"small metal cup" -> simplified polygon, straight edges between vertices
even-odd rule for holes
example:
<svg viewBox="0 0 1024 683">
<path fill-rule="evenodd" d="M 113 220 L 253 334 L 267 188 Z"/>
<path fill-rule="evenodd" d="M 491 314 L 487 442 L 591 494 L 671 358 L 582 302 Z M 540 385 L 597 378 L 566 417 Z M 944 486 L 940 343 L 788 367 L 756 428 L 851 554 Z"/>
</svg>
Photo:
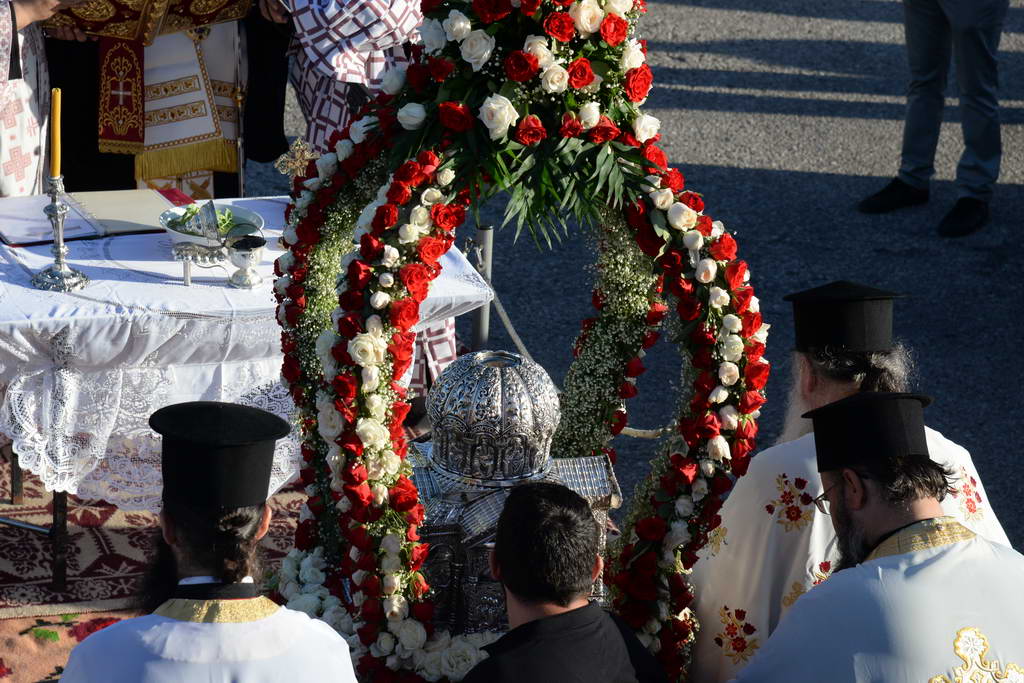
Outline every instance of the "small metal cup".
<svg viewBox="0 0 1024 683">
<path fill-rule="evenodd" d="M 264 280 L 255 269 L 262 261 L 263 250 L 266 244 L 266 239 L 257 235 L 247 235 L 229 241 L 226 246 L 228 257 L 231 263 L 239 269 L 231 275 L 228 281 L 229 285 L 236 288 L 251 289 L 260 285 Z"/>
</svg>

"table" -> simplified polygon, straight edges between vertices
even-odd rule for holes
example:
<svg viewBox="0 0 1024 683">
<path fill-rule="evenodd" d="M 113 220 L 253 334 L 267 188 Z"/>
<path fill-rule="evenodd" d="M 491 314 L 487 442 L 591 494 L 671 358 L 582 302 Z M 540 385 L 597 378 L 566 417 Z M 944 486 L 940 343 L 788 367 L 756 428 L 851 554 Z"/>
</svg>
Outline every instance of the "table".
<svg viewBox="0 0 1024 683">
<path fill-rule="evenodd" d="M 148 427 L 148 415 L 164 405 L 193 400 L 229 401 L 258 406 L 287 418 L 294 407 L 280 380 L 280 334 L 272 292 L 273 262 L 281 253 L 277 245 L 287 198 L 226 199 L 222 202 L 255 210 L 265 218 L 268 243 L 260 269 L 265 284 L 253 290 L 231 289 L 224 284 L 232 266 L 210 269 L 192 268 L 192 287 L 183 286 L 182 265 L 171 258 L 171 241 L 166 234 L 128 235 L 69 243 L 69 263 L 90 277 L 91 285 L 75 293 L 51 293 L 33 289 L 28 278 L 52 260 L 48 246 L 17 248 L 0 246 L 0 433 L 11 439 L 21 467 L 38 475 L 48 490 L 102 499 L 126 509 L 159 510 L 161 485 L 159 440 Z M 494 292 L 455 248 L 443 260 L 443 270 L 421 308 L 421 326 L 473 310 L 489 302 Z M 269 494 L 274 492 L 296 475 L 301 459 L 293 438 L 278 443 Z"/>
</svg>

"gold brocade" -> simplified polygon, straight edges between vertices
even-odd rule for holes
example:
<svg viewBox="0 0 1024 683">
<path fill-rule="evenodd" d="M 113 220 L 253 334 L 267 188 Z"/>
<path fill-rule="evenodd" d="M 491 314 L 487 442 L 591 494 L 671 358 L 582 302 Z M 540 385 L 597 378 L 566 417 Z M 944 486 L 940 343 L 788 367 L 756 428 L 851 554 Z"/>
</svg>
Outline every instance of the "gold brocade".
<svg viewBox="0 0 1024 683">
<path fill-rule="evenodd" d="M 958 523 L 953 517 L 941 517 L 933 519 L 924 520 L 904 529 L 887 539 L 873 551 L 867 559 L 868 561 L 895 555 L 910 553 L 970 540 L 975 538 L 975 534 Z"/>
<path fill-rule="evenodd" d="M 234 141 L 221 138 L 181 146 L 147 150 L 135 157 L 135 177 L 144 179 L 176 176 L 197 169 L 235 173 L 239 171 L 237 147 Z"/>
<path fill-rule="evenodd" d="M 964 663 L 953 670 L 954 678 L 952 682 L 946 675 L 940 675 L 929 679 L 929 683 L 994 683 L 998 681 L 1016 681 L 1024 679 L 1024 668 L 1010 662 L 1001 671 L 999 661 L 990 662 L 986 657 L 990 647 L 987 637 L 977 627 L 966 627 L 958 631 L 954 643 L 954 652 Z"/>
<path fill-rule="evenodd" d="M 194 92 L 200 92 L 201 88 L 198 75 L 194 75 L 157 83 L 145 85 L 145 98 L 147 102 L 178 96 Z"/>
<path fill-rule="evenodd" d="M 177 599 L 167 600 L 153 614 L 172 619 L 197 623 L 241 623 L 257 621 L 275 614 L 281 607 L 264 596 L 248 599 L 211 600 Z"/>
</svg>

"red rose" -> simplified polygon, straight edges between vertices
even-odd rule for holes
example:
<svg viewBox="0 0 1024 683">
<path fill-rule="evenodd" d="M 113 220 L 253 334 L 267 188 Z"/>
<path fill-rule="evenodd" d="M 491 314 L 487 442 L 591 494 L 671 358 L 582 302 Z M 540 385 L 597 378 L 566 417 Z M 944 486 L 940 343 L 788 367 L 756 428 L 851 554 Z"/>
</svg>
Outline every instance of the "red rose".
<svg viewBox="0 0 1024 683">
<path fill-rule="evenodd" d="M 332 387 L 339 398 L 347 402 L 353 402 L 357 395 L 358 383 L 354 375 L 350 372 L 335 376 L 331 383 Z"/>
<path fill-rule="evenodd" d="M 694 210 L 699 213 L 703 211 L 705 207 L 703 200 L 697 193 L 688 191 L 680 196 L 679 201 L 680 201 Z"/>
<path fill-rule="evenodd" d="M 619 135 L 619 129 L 607 116 L 603 115 L 599 118 L 598 123 L 587 132 L 588 139 L 595 144 L 601 144 L 613 139 Z"/>
<path fill-rule="evenodd" d="M 676 307 L 677 312 L 681 319 L 685 321 L 691 321 L 696 319 L 702 314 L 702 306 L 699 300 L 691 296 L 680 297 Z"/>
<path fill-rule="evenodd" d="M 713 258 L 720 261 L 730 261 L 736 257 L 737 251 L 737 246 L 735 241 L 730 234 L 724 233 L 711 247 L 709 251 Z"/>
<path fill-rule="evenodd" d="M 661 302 L 654 302 L 651 305 L 646 315 L 645 321 L 647 325 L 656 325 L 664 319 L 668 311 L 667 305 Z"/>
<path fill-rule="evenodd" d="M 451 232 L 461 225 L 465 218 L 465 208 L 456 204 L 443 204 L 439 203 L 431 206 L 430 211 L 431 218 L 434 224 L 446 231 Z"/>
<path fill-rule="evenodd" d="M 645 576 L 637 574 L 633 574 L 625 587 L 626 593 L 631 597 L 636 600 L 647 602 L 656 600 L 658 596 L 658 591 L 653 576 Z"/>
<path fill-rule="evenodd" d="M 427 66 L 431 76 L 436 82 L 440 83 L 444 82 L 449 75 L 455 70 L 455 65 L 452 61 L 442 57 L 429 57 Z"/>
<path fill-rule="evenodd" d="M 702 215 L 697 218 L 696 228 L 702 235 L 706 237 L 710 236 L 713 230 L 713 221 L 710 216 Z"/>
<path fill-rule="evenodd" d="M 399 272 L 399 278 L 409 291 L 411 296 L 417 301 L 421 302 L 426 298 L 432 276 L 430 271 L 425 265 L 418 263 L 413 263 L 403 266 Z"/>
<path fill-rule="evenodd" d="M 652 258 L 657 256 L 660 251 L 665 244 L 665 240 L 655 232 L 654 228 L 648 223 L 637 229 L 633 237 L 641 251 Z"/>
<path fill-rule="evenodd" d="M 643 145 L 639 141 L 631 132 L 627 131 L 623 131 L 620 135 L 617 141 L 626 144 L 635 148 L 639 148 Z"/>
<path fill-rule="evenodd" d="M 766 401 L 759 391 L 753 390 L 744 393 L 738 406 L 739 411 L 744 414 L 750 414 L 759 409 Z"/>
<path fill-rule="evenodd" d="M 732 303 L 734 308 L 738 314 L 743 314 L 749 309 L 750 303 L 753 296 L 753 288 L 748 286 L 743 286 L 732 292 Z"/>
<path fill-rule="evenodd" d="M 767 382 L 770 372 L 770 364 L 762 362 L 748 362 L 745 367 L 744 376 L 745 382 L 749 388 L 756 390 L 763 389 Z"/>
<path fill-rule="evenodd" d="M 747 269 L 747 265 L 745 261 L 732 261 L 726 267 L 724 277 L 729 286 L 729 290 L 733 291 L 740 288 L 743 284 Z"/>
<path fill-rule="evenodd" d="M 434 604 L 428 601 L 416 603 L 410 606 L 410 612 L 412 617 L 418 621 L 425 623 L 432 621 L 434 612 Z"/>
<path fill-rule="evenodd" d="M 628 22 L 621 17 L 614 13 L 609 13 L 602 22 L 600 28 L 600 34 L 605 43 L 612 47 L 617 46 L 625 40 L 628 29 Z"/>
<path fill-rule="evenodd" d="M 413 571 L 419 571 L 428 556 L 430 544 L 426 543 L 420 543 L 415 545 L 410 552 L 410 569 Z"/>
<path fill-rule="evenodd" d="M 741 419 L 734 434 L 735 438 L 738 439 L 752 440 L 757 434 L 759 430 L 756 420 L 752 419 Z"/>
<path fill-rule="evenodd" d="M 399 182 L 395 182 L 390 187 L 386 196 L 388 202 L 398 205 L 405 205 L 411 198 L 411 192 L 408 186 Z"/>
<path fill-rule="evenodd" d="M 630 70 L 626 72 L 623 87 L 627 98 L 632 102 L 641 102 L 646 98 L 650 90 L 653 80 L 653 75 L 648 65 L 644 64 L 639 67 Z"/>
<path fill-rule="evenodd" d="M 680 192 L 684 189 L 685 183 L 685 179 L 682 173 L 677 169 L 672 168 L 668 170 L 662 178 L 662 186 L 672 189 L 675 192 Z"/>
<path fill-rule="evenodd" d="M 635 530 L 640 539 L 655 542 L 660 542 L 664 537 L 667 532 L 668 528 L 665 520 L 657 516 L 652 516 L 640 520 L 636 523 Z"/>
<path fill-rule="evenodd" d="M 623 399 L 628 399 L 634 397 L 639 393 L 634 383 L 627 381 L 623 381 L 620 386 L 619 391 L 619 397 Z"/>
<path fill-rule="evenodd" d="M 511 13 L 512 9 L 510 0 L 473 0 L 472 5 L 473 10 L 483 22 L 489 24 L 502 19 Z"/>
<path fill-rule="evenodd" d="M 564 113 L 561 126 L 559 133 L 562 138 L 570 138 L 579 136 L 583 130 L 582 125 L 578 118 L 572 113 Z"/>
<path fill-rule="evenodd" d="M 372 229 L 375 234 L 380 234 L 386 229 L 392 227 L 397 222 L 398 216 L 398 207 L 389 203 L 378 207 L 372 222 Z"/>
<path fill-rule="evenodd" d="M 421 0 L 421 13 L 425 15 L 439 8 L 442 4 L 442 0 Z"/>
<path fill-rule="evenodd" d="M 439 260 L 444 254 L 447 251 L 448 247 L 444 241 L 440 239 L 431 237 L 424 237 L 419 241 L 418 250 L 418 254 L 421 260 L 428 265 L 432 266 L 436 266 Z"/>
<path fill-rule="evenodd" d="M 339 305 L 345 310 L 351 312 L 356 311 L 360 311 L 363 307 L 365 303 L 365 290 L 347 289 L 344 293 L 339 296 Z"/>
<path fill-rule="evenodd" d="M 368 647 L 376 642 L 379 635 L 379 626 L 375 620 L 370 620 L 366 615 L 368 603 L 377 603 L 380 601 L 374 600 L 366 600 L 361 608 L 363 616 L 367 621 L 365 625 L 357 630 L 357 634 L 362 644 Z"/>
<path fill-rule="evenodd" d="M 646 371 L 641 359 L 637 357 L 635 357 L 628 362 L 624 373 L 626 377 L 637 377 Z"/>
<path fill-rule="evenodd" d="M 120 621 L 122 619 L 109 617 L 100 617 L 76 624 L 71 630 L 71 634 L 79 643 L 93 633 Z"/>
<path fill-rule="evenodd" d="M 415 334 L 410 332 L 392 334 L 391 342 L 386 349 L 393 356 L 393 376 L 397 379 L 404 375 L 405 372 L 411 364 Z"/>
<path fill-rule="evenodd" d="M 530 115 L 521 119 L 515 130 L 513 137 L 515 141 L 526 146 L 534 146 L 547 137 L 547 132 L 539 118 L 535 115 Z"/>
<path fill-rule="evenodd" d="M 579 57 L 568 65 L 567 69 L 569 85 L 576 89 L 581 89 L 591 84 L 595 78 L 590 62 L 586 57 Z"/>
<path fill-rule="evenodd" d="M 416 526 L 421 524 L 425 518 L 425 509 L 421 503 L 405 513 L 406 514 L 406 518 L 409 524 Z M 418 534 L 415 538 L 409 538 L 409 540 L 418 540 Z"/>
<path fill-rule="evenodd" d="M 626 412 L 621 410 L 616 410 L 613 414 L 609 427 L 612 435 L 618 435 L 624 429 L 628 422 L 628 417 Z"/>
<path fill-rule="evenodd" d="M 363 331 L 362 320 L 362 316 L 357 312 L 353 311 L 339 318 L 337 326 L 338 333 L 347 339 L 351 339 Z"/>
<path fill-rule="evenodd" d="M 531 80 L 539 71 L 539 63 L 537 57 L 521 50 L 509 53 L 505 60 L 504 64 L 506 72 L 510 80 L 517 82 L 525 82 Z"/>
<path fill-rule="evenodd" d="M 316 521 L 313 519 L 308 519 L 298 523 L 296 529 L 294 542 L 296 547 L 301 550 L 311 549 L 316 541 Z"/>
<path fill-rule="evenodd" d="M 570 15 L 564 12 L 556 12 L 548 15 L 544 22 L 543 26 L 546 33 L 556 40 L 567 43 L 572 40 L 575 35 L 575 26 L 574 21 Z"/>
<path fill-rule="evenodd" d="M 370 262 L 379 259 L 383 253 L 384 249 L 384 245 L 382 241 L 374 235 L 368 234 L 364 234 L 360 239 L 360 254 L 365 261 Z"/>
<path fill-rule="evenodd" d="M 442 125 L 446 128 L 455 132 L 465 132 L 471 129 L 474 124 L 474 117 L 467 106 L 458 102 L 452 101 L 449 101 L 439 104 L 439 118 Z"/>
<path fill-rule="evenodd" d="M 646 172 L 650 174 L 658 174 L 664 172 L 668 165 L 666 153 L 653 144 L 647 143 L 642 150 L 642 154 L 647 161 L 651 162 L 652 166 L 645 167 Z"/>
<path fill-rule="evenodd" d="M 535 14 L 539 8 L 542 0 L 521 0 L 520 11 L 527 16 L 531 16 Z"/>
<path fill-rule="evenodd" d="M 389 491 L 389 499 L 391 507 L 397 511 L 402 512 L 410 510 L 418 503 L 418 492 L 412 481 L 404 475 L 399 477 L 398 481 Z"/>
<path fill-rule="evenodd" d="M 421 167 L 416 161 L 408 160 L 401 165 L 395 172 L 395 180 L 401 183 L 408 184 L 414 183 L 421 173 Z"/>
<path fill-rule="evenodd" d="M 391 302 L 389 314 L 391 324 L 403 332 L 407 331 L 413 327 L 419 320 L 419 303 L 411 298 L 406 298 Z"/>
</svg>

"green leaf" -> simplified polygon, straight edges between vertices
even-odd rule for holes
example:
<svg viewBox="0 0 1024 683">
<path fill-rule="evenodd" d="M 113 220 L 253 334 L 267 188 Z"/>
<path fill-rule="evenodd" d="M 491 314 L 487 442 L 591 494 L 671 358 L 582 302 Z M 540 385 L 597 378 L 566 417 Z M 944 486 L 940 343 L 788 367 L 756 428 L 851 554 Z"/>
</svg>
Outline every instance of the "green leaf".
<svg viewBox="0 0 1024 683">
<path fill-rule="evenodd" d="M 53 642 L 59 642 L 59 635 L 56 631 L 47 629 L 37 628 L 31 631 L 31 633 L 37 640 Z"/>
<path fill-rule="evenodd" d="M 64 614 L 60 616 L 61 622 L 68 622 L 73 620 L 79 617 L 79 614 Z"/>
</svg>

